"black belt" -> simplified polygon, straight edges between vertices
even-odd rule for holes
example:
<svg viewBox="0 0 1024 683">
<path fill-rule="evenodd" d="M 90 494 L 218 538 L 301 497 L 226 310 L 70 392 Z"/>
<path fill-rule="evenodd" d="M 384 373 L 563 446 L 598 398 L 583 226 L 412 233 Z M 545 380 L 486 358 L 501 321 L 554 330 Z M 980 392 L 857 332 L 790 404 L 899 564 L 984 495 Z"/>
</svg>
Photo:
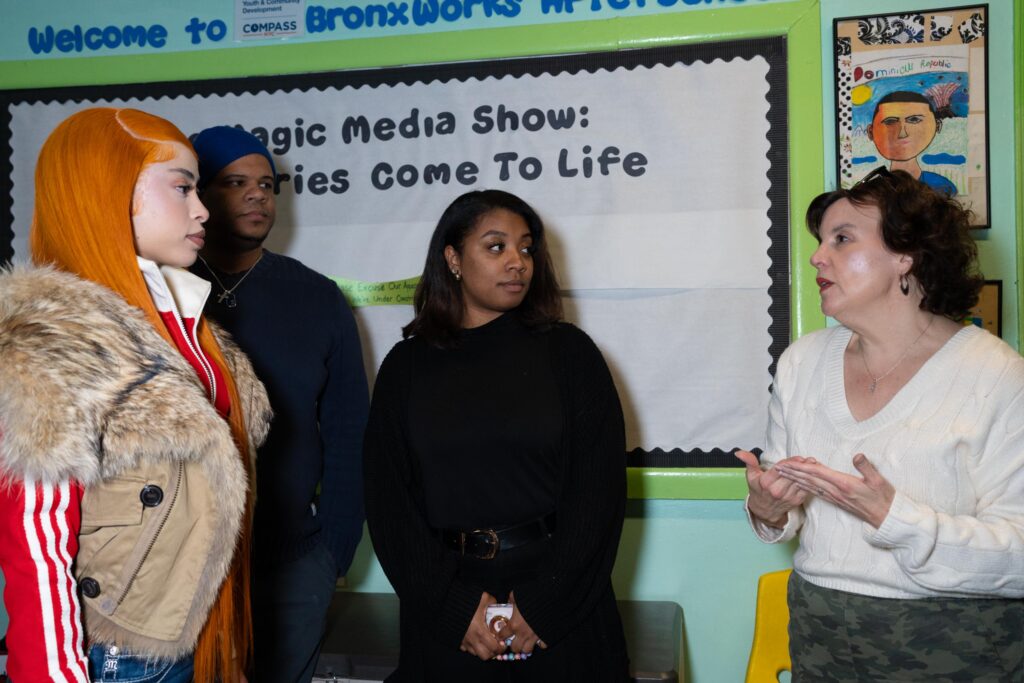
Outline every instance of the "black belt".
<svg viewBox="0 0 1024 683">
<path fill-rule="evenodd" d="M 496 529 L 476 529 L 469 531 L 446 529 L 440 530 L 440 537 L 445 546 L 461 554 L 482 559 L 494 559 L 500 551 L 506 551 L 539 540 L 549 538 L 555 531 L 555 514 L 551 513 L 545 517 L 520 524 Z"/>
</svg>

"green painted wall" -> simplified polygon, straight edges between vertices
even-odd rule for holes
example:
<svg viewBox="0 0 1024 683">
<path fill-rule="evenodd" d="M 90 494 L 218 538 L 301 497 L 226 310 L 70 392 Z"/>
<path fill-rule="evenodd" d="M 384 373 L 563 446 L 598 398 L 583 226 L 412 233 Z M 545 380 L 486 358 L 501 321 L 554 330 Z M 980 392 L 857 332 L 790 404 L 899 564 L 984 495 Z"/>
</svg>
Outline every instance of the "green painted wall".
<svg viewBox="0 0 1024 683">
<path fill-rule="evenodd" d="M 1024 292 L 1024 192 L 1021 188 L 1021 180 L 1024 176 L 1024 0 L 1014 0 L 1014 52 L 1013 69 L 1015 76 L 1014 103 L 1014 116 L 1016 137 L 1014 146 L 1016 157 L 1016 181 L 1013 186 L 1017 191 L 1016 209 L 1017 245 L 1016 251 L 1018 294 L 1018 340 L 1024 339 L 1024 316 L 1019 315 L 1021 297 Z"/>
</svg>

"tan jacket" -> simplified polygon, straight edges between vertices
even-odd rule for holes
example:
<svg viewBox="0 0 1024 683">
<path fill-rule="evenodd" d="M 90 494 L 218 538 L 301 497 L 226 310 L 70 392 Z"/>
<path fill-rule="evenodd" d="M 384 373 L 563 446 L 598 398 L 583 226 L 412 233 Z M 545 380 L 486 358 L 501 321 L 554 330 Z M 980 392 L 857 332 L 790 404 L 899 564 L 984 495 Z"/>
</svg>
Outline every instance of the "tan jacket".
<svg viewBox="0 0 1024 683">
<path fill-rule="evenodd" d="M 0 474 L 52 482 L 72 479 L 85 485 L 79 551 L 75 565 L 89 643 L 112 644 L 171 659 L 191 652 L 230 565 L 244 507 L 249 474 L 243 466 L 225 420 L 217 414 L 193 368 L 151 326 L 141 312 L 104 287 L 49 268 L 17 268 L 0 276 Z M 245 356 L 215 329 L 242 399 L 232 410 L 243 410 L 250 437 L 250 454 L 266 437 L 271 412 L 266 393 Z"/>
</svg>

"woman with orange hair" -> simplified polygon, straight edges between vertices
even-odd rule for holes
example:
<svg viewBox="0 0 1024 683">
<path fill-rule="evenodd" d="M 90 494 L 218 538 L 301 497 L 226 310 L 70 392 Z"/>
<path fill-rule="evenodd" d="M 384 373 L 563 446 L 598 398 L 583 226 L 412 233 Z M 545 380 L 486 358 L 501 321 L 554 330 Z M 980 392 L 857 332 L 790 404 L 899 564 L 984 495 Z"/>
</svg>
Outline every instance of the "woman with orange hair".
<svg viewBox="0 0 1024 683">
<path fill-rule="evenodd" d="M 0 564 L 6 583 L 8 671 L 12 681 L 236 681 L 245 667 L 251 642 L 247 603 L 251 455 L 266 434 L 270 414 L 265 392 L 244 355 L 201 316 L 210 285 L 185 271 L 202 246 L 207 212 L 196 195 L 197 161 L 188 139 L 169 122 L 136 110 L 99 108 L 79 112 L 61 123 L 43 145 L 36 170 L 35 211 L 30 239 L 34 267 L 17 267 L 0 274 Z"/>
</svg>

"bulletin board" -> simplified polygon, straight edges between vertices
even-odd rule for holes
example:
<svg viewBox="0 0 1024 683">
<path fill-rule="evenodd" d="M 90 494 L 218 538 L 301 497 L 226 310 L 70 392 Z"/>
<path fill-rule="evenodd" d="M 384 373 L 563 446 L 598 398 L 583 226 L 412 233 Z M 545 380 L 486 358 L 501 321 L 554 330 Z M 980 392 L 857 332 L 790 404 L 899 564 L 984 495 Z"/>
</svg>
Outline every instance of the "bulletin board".
<svg viewBox="0 0 1024 683">
<path fill-rule="evenodd" d="M 429 231 L 446 203 L 461 191 L 486 186 L 516 191 L 537 207 L 551 229 L 553 250 L 562 276 L 568 317 L 590 333 L 608 358 L 626 408 L 633 497 L 733 497 L 742 476 L 732 467 L 731 449 L 759 447 L 773 366 L 793 331 L 809 320 L 799 304 L 792 306 L 791 264 L 807 246 L 791 232 L 793 196 L 807 193 L 806 166 L 795 168 L 787 122 L 805 120 L 820 131 L 820 117 L 792 111 L 794 43 L 805 57 L 818 45 L 803 14 L 774 12 L 777 36 L 736 40 L 686 39 L 668 47 L 426 66 L 267 77 L 6 92 L 2 122 L 7 129 L 29 126 L 44 133 L 12 135 L 11 165 L 4 174 L 2 215 L 11 216 L 15 253 L 30 210 L 24 173 L 44 134 L 74 109 L 97 103 L 136 106 L 171 118 L 189 134 L 218 123 L 237 124 L 266 136 L 292 186 L 292 198 L 283 193 L 270 248 L 294 254 L 322 272 L 341 279 L 350 293 L 392 283 L 393 300 L 366 295 L 357 310 L 372 371 L 410 315 L 401 285 L 420 269 Z M 751 106 L 713 94 L 713 84 L 739 83 Z M 404 254 L 380 256 L 372 240 L 406 246 Z M 711 144 L 717 126 L 738 142 L 732 150 Z M 302 93 L 297 108 L 273 108 Z M 331 233 L 344 246 L 330 249 Z M 382 216 L 382 204 L 398 210 Z M 791 36 L 800 24 L 802 41 Z"/>
</svg>

